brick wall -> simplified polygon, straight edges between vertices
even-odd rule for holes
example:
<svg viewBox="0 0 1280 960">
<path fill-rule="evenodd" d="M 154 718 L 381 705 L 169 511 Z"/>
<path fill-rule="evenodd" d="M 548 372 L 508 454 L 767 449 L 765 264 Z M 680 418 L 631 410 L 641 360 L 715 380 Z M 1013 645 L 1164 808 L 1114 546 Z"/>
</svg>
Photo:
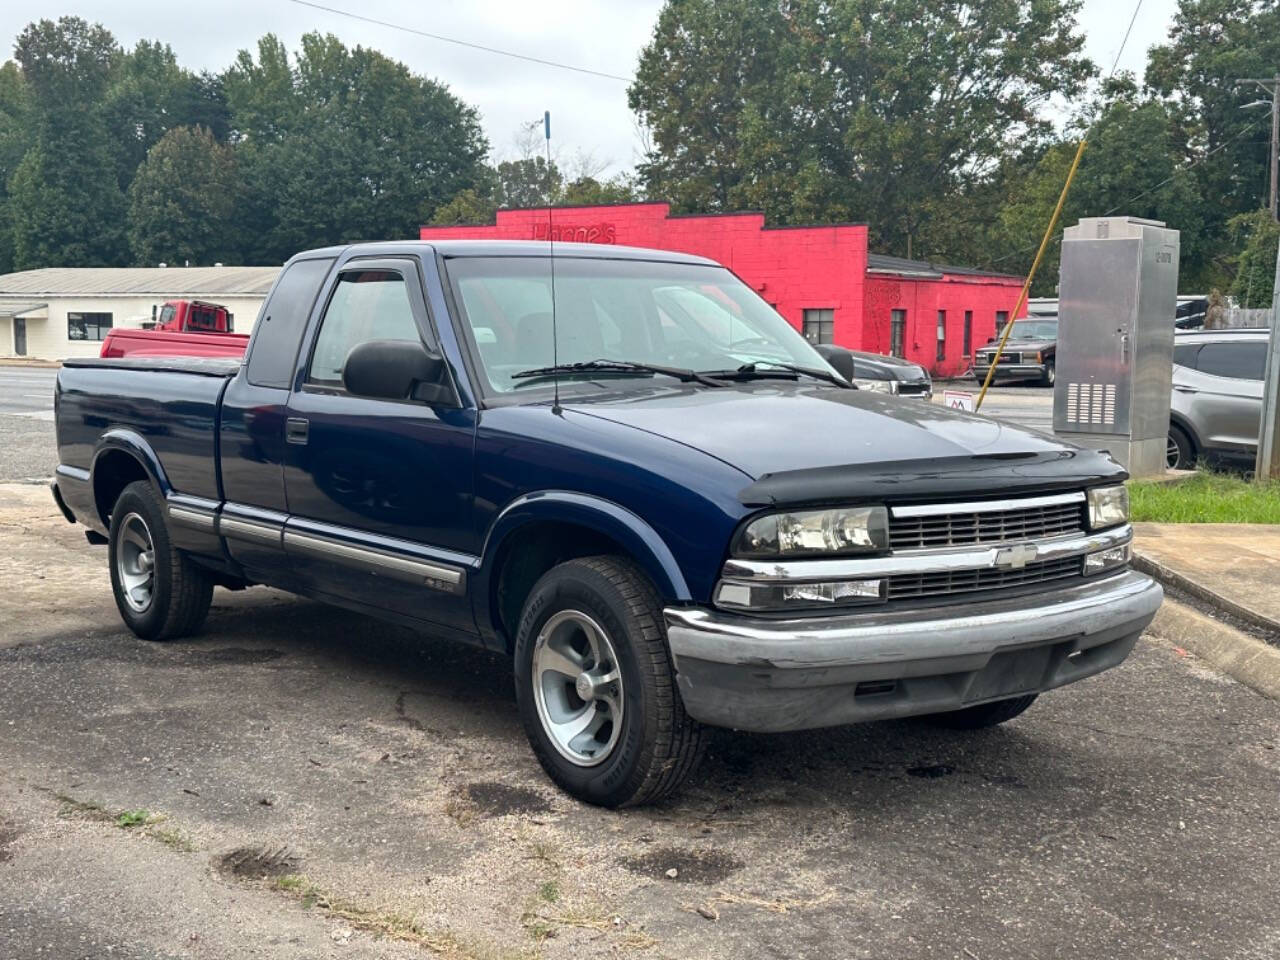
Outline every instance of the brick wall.
<svg viewBox="0 0 1280 960">
<path fill-rule="evenodd" d="M 560 207 L 553 210 L 549 226 L 547 209 L 499 211 L 494 225 L 421 227 L 421 239 L 468 239 L 547 240 L 549 229 L 554 240 L 648 247 L 701 255 L 727 265 L 800 331 L 805 309 L 833 309 L 834 342 L 844 346 L 888 354 L 890 309 L 899 306 L 907 310 L 906 357 L 940 375 L 957 375 L 969 367 L 970 359 L 961 356 L 964 310 L 973 310 L 973 348 L 980 346 L 993 334 L 996 310 L 1012 311 L 1021 284 L 1015 279 L 947 275 L 936 281 L 867 273 L 868 234 L 866 225 L 769 228 L 760 213 L 701 216 L 670 215 L 666 202 L 594 207 Z M 936 310 L 947 310 L 946 358 L 936 361 Z"/>
</svg>

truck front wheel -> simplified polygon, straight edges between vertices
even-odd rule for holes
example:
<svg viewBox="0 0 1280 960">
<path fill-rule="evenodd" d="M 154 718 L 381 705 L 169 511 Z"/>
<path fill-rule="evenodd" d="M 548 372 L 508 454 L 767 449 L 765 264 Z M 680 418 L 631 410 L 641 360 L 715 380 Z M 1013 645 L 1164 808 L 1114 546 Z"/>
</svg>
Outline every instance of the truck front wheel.
<svg viewBox="0 0 1280 960">
<path fill-rule="evenodd" d="M 515 644 L 515 686 L 521 717 L 534 752 L 551 779 L 572 796 L 600 806 L 619 807 L 653 802 L 675 791 L 695 767 L 704 749 L 704 729 L 686 715 L 675 682 L 662 624 L 662 607 L 654 588 L 638 567 L 621 557 L 601 556 L 570 560 L 553 568 L 535 584 L 525 603 Z"/>
<path fill-rule="evenodd" d="M 211 602 L 213 584 L 211 577 L 172 545 L 168 534 L 163 500 L 149 482 L 137 481 L 125 486 L 111 511 L 109 538 L 109 562 L 112 586 L 117 606 L 125 623 L 134 634 L 144 640 L 167 640 L 187 635 L 198 628 L 207 615 Z"/>
</svg>

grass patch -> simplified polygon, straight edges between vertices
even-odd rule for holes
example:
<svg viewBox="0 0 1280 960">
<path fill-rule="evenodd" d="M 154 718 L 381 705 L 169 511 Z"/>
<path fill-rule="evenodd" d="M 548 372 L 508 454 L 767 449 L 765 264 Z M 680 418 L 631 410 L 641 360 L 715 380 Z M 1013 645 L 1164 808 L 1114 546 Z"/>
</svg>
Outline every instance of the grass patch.
<svg viewBox="0 0 1280 960">
<path fill-rule="evenodd" d="M 560 898 L 560 893 L 559 888 L 555 881 L 546 881 L 539 887 L 538 894 L 539 898 L 544 901 L 550 903 L 556 903 Z"/>
<path fill-rule="evenodd" d="M 1136 481 L 1129 484 L 1132 520 L 1137 521 L 1172 523 L 1239 523 L 1280 524 L 1280 481 L 1257 483 L 1237 475 L 1203 471 L 1178 483 L 1160 483 Z"/>
<path fill-rule="evenodd" d="M 151 818 L 150 812 L 144 809 L 138 809 L 130 811 L 124 811 L 120 813 L 115 817 L 114 822 L 116 826 L 125 829 L 146 825 Z"/>
</svg>

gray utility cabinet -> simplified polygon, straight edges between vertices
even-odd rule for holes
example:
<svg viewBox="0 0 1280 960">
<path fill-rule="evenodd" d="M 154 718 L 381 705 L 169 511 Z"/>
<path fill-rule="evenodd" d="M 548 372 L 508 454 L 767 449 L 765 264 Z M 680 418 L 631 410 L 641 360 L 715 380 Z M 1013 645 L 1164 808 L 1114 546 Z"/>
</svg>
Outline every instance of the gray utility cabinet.
<svg viewBox="0 0 1280 960">
<path fill-rule="evenodd" d="M 1126 217 L 1085 218 L 1065 230 L 1062 248 L 1054 416 L 1054 432 L 1077 445 L 1106 450 L 1135 476 L 1159 475 L 1165 469 L 1171 386 L 1171 371 L 1179 257 L 1179 232 L 1155 221 Z"/>
</svg>

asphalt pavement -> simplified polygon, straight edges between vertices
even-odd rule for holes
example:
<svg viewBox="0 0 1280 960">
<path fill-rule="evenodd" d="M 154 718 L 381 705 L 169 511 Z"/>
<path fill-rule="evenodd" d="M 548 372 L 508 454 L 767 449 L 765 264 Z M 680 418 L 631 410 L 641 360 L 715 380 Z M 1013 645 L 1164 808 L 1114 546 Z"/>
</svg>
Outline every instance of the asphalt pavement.
<svg viewBox="0 0 1280 960">
<path fill-rule="evenodd" d="M 45 368 L 0 365 L 0 482 L 37 480 L 51 477 L 57 461 L 54 427 L 53 394 L 57 370 Z M 6 959 L 0 950 L 0 960 Z"/>
<path fill-rule="evenodd" d="M 1280 828 L 1280 707 L 1151 633 L 1120 668 L 1044 696 L 1025 715 L 998 729 L 963 734 L 915 722 L 882 723 L 788 735 L 716 734 L 706 762 L 681 797 L 659 807 L 613 812 L 582 805 L 555 790 L 532 757 L 520 726 L 506 659 L 266 589 L 216 593 L 212 615 L 199 637 L 163 645 L 140 642 L 122 628 L 110 596 L 104 553 L 59 517 L 42 489 L 13 484 L 0 487 L 0 959 L 442 957 L 459 960 L 599 957 L 824 960 L 1114 960 L 1271 960 L 1280 954 Z"/>
<path fill-rule="evenodd" d="M 990 388 L 979 412 L 983 415 L 1013 423 L 1047 433 L 1052 433 L 1053 388 L 1029 385 L 1008 385 Z M 934 403 L 944 403 L 944 391 L 949 390 L 971 393 L 976 401 L 981 388 L 981 384 L 967 380 L 935 383 Z"/>
</svg>

